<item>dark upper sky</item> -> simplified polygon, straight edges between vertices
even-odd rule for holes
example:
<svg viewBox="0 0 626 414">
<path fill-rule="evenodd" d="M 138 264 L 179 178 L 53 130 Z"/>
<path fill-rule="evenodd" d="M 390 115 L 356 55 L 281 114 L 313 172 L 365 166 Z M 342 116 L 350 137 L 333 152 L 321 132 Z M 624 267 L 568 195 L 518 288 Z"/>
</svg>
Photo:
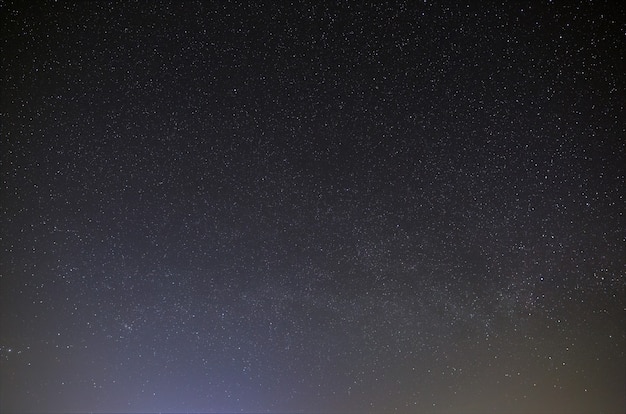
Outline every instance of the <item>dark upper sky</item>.
<svg viewBox="0 0 626 414">
<path fill-rule="evenodd" d="M 80 2 L 76 4 L 2 1 L 1 175 L 0 282 L 0 412 L 151 412 L 503 412 L 617 413 L 626 411 L 626 275 L 625 10 L 615 2 L 446 3 L 410 2 L 386 5 L 247 2 Z"/>
</svg>

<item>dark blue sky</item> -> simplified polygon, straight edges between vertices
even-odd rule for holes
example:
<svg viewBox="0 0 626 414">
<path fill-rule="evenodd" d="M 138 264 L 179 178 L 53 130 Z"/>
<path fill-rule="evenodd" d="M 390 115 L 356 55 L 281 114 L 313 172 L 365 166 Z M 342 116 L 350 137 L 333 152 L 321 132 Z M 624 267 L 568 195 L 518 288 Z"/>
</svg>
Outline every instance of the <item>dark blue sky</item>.
<svg viewBox="0 0 626 414">
<path fill-rule="evenodd" d="M 375 5 L 344 1 L 337 5 L 143 1 L 55 3 L 3 2 L 0 6 L 2 31 L 0 293 L 0 412 L 276 412 L 615 413 L 625 411 L 626 288 L 624 8 L 615 2 L 448 3 L 414 2 Z"/>
</svg>

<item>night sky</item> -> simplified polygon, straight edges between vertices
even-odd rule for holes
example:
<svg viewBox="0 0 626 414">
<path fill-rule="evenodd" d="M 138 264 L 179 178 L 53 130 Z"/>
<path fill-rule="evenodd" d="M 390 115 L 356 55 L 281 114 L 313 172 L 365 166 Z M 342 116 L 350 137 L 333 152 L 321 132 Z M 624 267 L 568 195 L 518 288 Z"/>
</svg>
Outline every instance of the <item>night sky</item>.
<svg viewBox="0 0 626 414">
<path fill-rule="evenodd" d="M 626 74 L 626 11 L 618 2 L 564 1 L 439 3 L 283 2 L 159 2 L 1 2 L 1 37 L 0 412 L 215 412 L 626 413 Z"/>
</svg>

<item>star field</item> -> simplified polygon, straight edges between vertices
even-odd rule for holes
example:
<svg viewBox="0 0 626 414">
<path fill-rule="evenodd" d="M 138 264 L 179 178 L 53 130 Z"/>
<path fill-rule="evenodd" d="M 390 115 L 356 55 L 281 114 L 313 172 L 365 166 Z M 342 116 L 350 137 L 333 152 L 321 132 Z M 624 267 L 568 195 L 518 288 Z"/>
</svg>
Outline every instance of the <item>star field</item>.
<svg viewBox="0 0 626 414">
<path fill-rule="evenodd" d="M 626 226 L 625 218 L 626 144 L 624 71 L 625 9 L 616 2 L 399 2 L 394 4 L 246 2 L 0 2 L 2 32 L 0 294 L 0 412 L 227 412 L 622 413 L 626 408 Z"/>
</svg>

